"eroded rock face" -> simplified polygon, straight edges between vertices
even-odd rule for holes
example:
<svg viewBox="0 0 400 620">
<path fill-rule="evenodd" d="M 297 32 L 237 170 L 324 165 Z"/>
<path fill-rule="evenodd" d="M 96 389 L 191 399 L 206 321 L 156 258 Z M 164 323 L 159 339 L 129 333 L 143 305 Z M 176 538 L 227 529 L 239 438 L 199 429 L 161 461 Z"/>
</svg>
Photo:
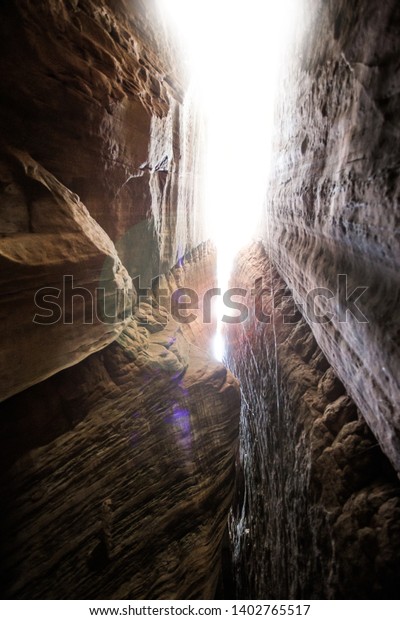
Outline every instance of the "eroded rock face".
<svg viewBox="0 0 400 620">
<path fill-rule="evenodd" d="M 189 98 L 185 96 L 186 86 L 174 46 L 152 0 L 111 2 L 92 0 L 67 1 L 47 0 L 38 6 L 28 0 L 15 0 L 1 5 L 1 70 L 4 80 L 1 85 L 0 124 L 2 139 L 11 145 L 25 150 L 69 189 L 78 195 L 91 214 L 116 244 L 122 261 L 131 273 L 137 274 L 151 261 L 161 261 L 169 267 L 190 247 L 202 242 L 201 205 L 190 199 L 178 206 L 178 194 L 189 196 L 183 187 L 187 170 L 195 176 L 197 167 L 194 136 L 190 130 L 197 121 Z M 145 225 L 148 214 L 152 212 L 157 221 Z M 187 187 L 193 187 L 192 178 L 187 178 Z"/>
<path fill-rule="evenodd" d="M 215 246 L 210 242 L 205 242 L 192 250 L 175 266 L 160 278 L 158 292 L 161 304 L 167 304 L 167 309 L 174 312 L 176 319 L 181 325 L 187 339 L 194 344 L 209 352 L 212 345 L 212 340 L 216 331 L 216 317 L 213 308 L 213 299 L 210 293 L 217 288 L 217 255 Z M 188 308 L 177 306 L 177 302 L 187 300 Z"/>
<path fill-rule="evenodd" d="M 208 599 L 213 597 L 219 573 L 221 542 L 232 497 L 240 396 L 237 382 L 227 370 L 185 339 L 180 326 L 170 319 L 165 326 L 154 319 L 149 327 L 140 326 L 141 320 L 134 316 L 114 343 L 71 368 L 6 401 L 1 415 L 2 459 L 1 493 L 2 497 L 2 596 L 14 598 L 59 598 Z"/>
<path fill-rule="evenodd" d="M 131 278 L 146 287 L 185 254 L 188 260 L 163 277 L 169 295 L 182 284 L 205 288 L 214 281 L 215 257 L 208 245 L 187 254 L 203 237 L 198 186 L 201 121 L 184 86 L 171 42 L 150 1 L 48 0 L 39 4 L 26 0 L 3 2 L 0 8 L 1 73 L 4 78 L 0 86 L 0 180 L 2 184 L 0 230 L 2 356 L 0 362 L 1 402 L 1 590 L 5 598 L 182 598 L 213 598 L 219 573 L 221 544 L 232 496 L 240 398 L 237 382 L 229 372 L 192 343 L 196 334 L 177 322 L 150 295 L 137 306 Z M 71 277 L 69 295 L 58 320 L 58 301 L 65 301 L 65 277 Z M 96 288 L 104 289 L 103 298 L 95 298 Z"/>
<path fill-rule="evenodd" d="M 228 366 L 241 383 L 242 397 L 240 463 L 234 512 L 230 528 L 239 597 L 259 599 L 396 598 L 400 559 L 400 485 L 396 474 L 364 420 L 360 412 L 320 349 L 310 328 L 295 305 L 290 291 L 273 266 L 261 245 L 254 245 L 239 256 L 231 285 L 250 290 L 261 277 L 263 286 L 256 295 L 261 309 L 260 294 L 263 289 L 263 313 L 269 316 L 271 322 L 261 322 L 254 317 L 255 297 L 248 295 L 247 304 L 253 311 L 246 323 L 227 327 L 229 347 Z"/>
<path fill-rule="evenodd" d="M 1 292 L 2 329 L 10 345 L 4 345 L 0 371 L 0 398 L 4 398 L 80 360 L 111 342 L 120 333 L 134 300 L 129 276 L 140 276 L 143 287 L 177 261 L 186 251 L 202 240 L 201 209 L 194 183 L 200 163 L 200 151 L 193 148 L 201 120 L 193 109 L 191 97 L 185 98 L 184 79 L 170 38 L 152 2 L 65 2 L 49 0 L 38 5 L 27 0 L 2 3 L 0 25 L 2 50 L 0 64 L 4 80 L 0 86 L 1 176 L 3 190 L 0 211 L 0 230 L 5 282 Z M 78 292 L 73 302 L 73 318 L 69 310 L 72 287 L 84 289 L 84 303 Z M 46 302 L 38 300 L 50 286 L 55 296 Z M 91 301 L 97 288 L 105 288 L 104 299 Z M 34 322 L 38 303 L 51 310 L 39 310 L 39 324 Z M 65 286 L 64 277 L 72 278 L 71 285 Z M 67 295 L 67 310 L 62 304 Z"/>
<path fill-rule="evenodd" d="M 298 4 L 302 6 L 295 48 L 281 74 L 282 86 L 278 99 L 275 146 L 264 237 L 279 270 L 292 290 L 297 303 L 302 305 L 317 341 L 359 407 L 382 447 L 396 468 L 400 472 L 399 369 L 399 235 L 399 151 L 398 146 L 399 120 L 397 116 L 399 83 L 398 62 L 400 39 L 400 6 L 395 0 L 358 3 L 307 0 Z M 338 274 L 347 275 L 347 291 L 349 295 L 358 287 L 368 287 L 356 303 L 366 321 L 358 313 L 358 320 L 346 310 L 346 288 L 338 293 Z M 316 287 L 325 289 L 325 297 L 306 297 Z M 313 308 L 317 314 L 330 316 L 331 321 L 312 320 Z"/>
<path fill-rule="evenodd" d="M 1 159 L 2 202 L 0 212 L 0 237 L 1 285 L 0 308 L 2 343 L 0 358 L 0 401 L 62 369 L 77 363 L 94 351 L 104 348 L 119 335 L 131 314 L 134 297 L 131 278 L 121 263 L 113 243 L 88 212 L 77 196 L 73 194 L 47 171 L 24 152 L 10 151 Z"/>
</svg>

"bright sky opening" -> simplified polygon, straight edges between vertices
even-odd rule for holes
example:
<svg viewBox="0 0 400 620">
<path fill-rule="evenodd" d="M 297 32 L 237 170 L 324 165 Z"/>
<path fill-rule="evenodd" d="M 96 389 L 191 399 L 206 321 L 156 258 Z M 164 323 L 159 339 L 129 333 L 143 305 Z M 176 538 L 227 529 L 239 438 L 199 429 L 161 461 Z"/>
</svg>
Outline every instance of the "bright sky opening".
<svg viewBox="0 0 400 620">
<path fill-rule="evenodd" d="M 274 99 L 280 56 L 294 20 L 295 0 L 249 0 L 245 2 L 231 0 L 158 0 L 182 42 L 192 84 L 199 96 L 207 127 L 207 139 L 205 159 L 204 194 L 205 198 L 207 235 L 216 245 L 218 254 L 218 286 L 226 291 L 235 254 L 259 233 L 268 179 L 272 138 Z M 222 325 L 218 323 L 215 354 L 220 360 L 223 356 Z M 222 319 L 223 309 L 221 302 L 220 311 Z"/>
</svg>

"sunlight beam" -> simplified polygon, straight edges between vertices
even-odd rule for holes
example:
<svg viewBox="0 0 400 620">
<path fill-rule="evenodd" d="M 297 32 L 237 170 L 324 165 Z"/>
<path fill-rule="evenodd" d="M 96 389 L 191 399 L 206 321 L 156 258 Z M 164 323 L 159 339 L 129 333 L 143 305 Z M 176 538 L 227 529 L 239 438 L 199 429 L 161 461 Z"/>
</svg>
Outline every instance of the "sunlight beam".
<svg viewBox="0 0 400 620">
<path fill-rule="evenodd" d="M 268 181 L 269 165 L 272 143 L 273 116 L 279 60 L 295 18 L 295 0 L 248 0 L 244 3 L 238 0 L 158 0 L 181 42 L 189 73 L 199 95 L 207 132 L 205 159 L 204 186 L 206 227 L 207 235 L 216 245 L 218 256 L 218 286 L 226 290 L 235 254 L 258 234 L 261 224 L 261 215 Z M 222 330 L 217 328 L 218 344 L 215 348 L 221 353 Z"/>
</svg>

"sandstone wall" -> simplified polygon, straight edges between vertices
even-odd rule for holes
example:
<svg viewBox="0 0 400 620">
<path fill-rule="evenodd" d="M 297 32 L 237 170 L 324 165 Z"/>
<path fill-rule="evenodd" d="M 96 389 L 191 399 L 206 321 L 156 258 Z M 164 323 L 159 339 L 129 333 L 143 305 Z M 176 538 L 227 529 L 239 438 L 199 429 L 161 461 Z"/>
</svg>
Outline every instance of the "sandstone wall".
<svg viewBox="0 0 400 620">
<path fill-rule="evenodd" d="M 0 211 L 0 220 L 3 231 L 0 241 L 1 286 L 0 305 L 2 344 L 0 355 L 0 400 L 24 389 L 63 368 L 73 365 L 91 353 L 104 347 L 119 335 L 131 314 L 135 299 L 131 278 L 122 263 L 111 240 L 90 215 L 81 201 L 46 170 L 24 152 L 10 151 L 3 155 L 1 171 L 3 189 Z"/>
<path fill-rule="evenodd" d="M 220 568 L 220 550 L 232 496 L 240 401 L 238 384 L 229 372 L 188 340 L 196 336 L 159 307 L 151 294 L 139 304 L 134 287 L 148 287 L 161 272 L 169 294 L 185 281 L 205 290 L 214 283 L 215 256 L 211 247 L 202 246 L 191 255 L 188 251 L 203 240 L 199 194 L 200 159 L 202 120 L 193 105 L 188 85 L 182 76 L 170 38 L 150 1 L 16 0 L 0 4 L 0 128 L 2 140 L 0 147 L 0 311 L 1 323 L 0 386 L 1 590 L 4 598 L 75 598 L 184 599 L 213 597 Z M 34 301 L 37 290 L 53 296 L 49 312 L 49 297 Z M 74 278 L 66 300 L 65 277 Z M 167 268 L 185 256 L 174 271 L 165 275 Z M 104 299 L 95 297 L 98 288 L 104 289 Z M 40 313 L 41 325 L 32 321 Z"/>
<path fill-rule="evenodd" d="M 399 118 L 397 113 L 399 97 L 400 6 L 395 0 L 364 2 L 305 0 L 297 17 L 297 37 L 280 75 L 281 85 L 276 113 L 276 131 L 271 182 L 268 194 L 263 237 L 281 274 L 290 287 L 297 302 L 302 305 L 318 343 L 359 407 L 382 447 L 396 468 L 400 472 L 399 367 L 399 208 Z M 349 294 L 357 287 L 368 287 L 357 303 L 367 322 L 358 322 L 346 309 L 346 293 L 338 295 L 338 274 L 346 274 Z M 335 296 L 324 304 L 323 296 L 316 299 L 317 314 L 333 316 L 329 322 L 312 321 L 306 295 L 317 286 L 330 290 Z"/>
<path fill-rule="evenodd" d="M 139 306 L 115 342 L 81 362 L 3 402 L 0 420 L 1 453 L 0 482 L 2 502 L 1 583 L 3 598 L 77 598 L 182 599 L 213 598 L 219 576 L 221 546 L 233 493 L 240 404 L 238 383 L 229 372 L 186 338 L 185 328 L 149 299 Z M 202 273 L 210 272 L 210 252 L 196 252 L 192 267 Z M 180 268 L 190 271 L 190 264 Z"/>
<path fill-rule="evenodd" d="M 2 338 L 11 344 L 2 349 L 0 364 L 0 400 L 76 362 L 113 341 L 121 331 L 135 301 L 129 276 L 140 276 L 144 285 L 174 264 L 186 251 L 203 240 L 200 200 L 196 183 L 200 169 L 200 139 L 194 149 L 195 139 L 201 134 L 202 121 L 195 109 L 171 39 L 152 2 L 115 2 L 47 0 L 38 4 L 29 0 L 3 2 L 0 8 L 0 70 L 3 77 L 0 87 L 1 170 L 0 249 L 2 263 L 0 305 Z M 73 326 L 65 310 L 60 317 L 58 306 L 64 307 L 65 296 L 63 276 L 71 276 L 75 287 L 88 289 L 83 298 L 75 298 Z M 45 327 L 32 323 L 37 311 L 35 292 L 51 287 L 54 314 L 38 311 L 48 319 Z M 106 314 L 115 320 L 97 320 L 98 302 L 94 299 L 96 288 L 106 289 Z"/>
<path fill-rule="evenodd" d="M 263 323 L 254 318 L 255 297 L 249 294 L 246 302 L 253 312 L 245 323 L 226 326 L 229 340 L 228 366 L 242 384 L 242 406 L 240 429 L 240 463 L 238 468 L 236 496 L 230 527 L 234 573 L 239 597 L 261 599 L 397 598 L 398 578 L 400 567 L 400 486 L 397 476 L 357 407 L 319 347 L 309 326 L 295 305 L 291 292 L 270 261 L 261 245 L 254 245 L 239 256 L 232 279 L 232 285 L 250 290 L 259 277 L 263 282 L 263 312 L 271 317 L 271 323 Z"/>
</svg>

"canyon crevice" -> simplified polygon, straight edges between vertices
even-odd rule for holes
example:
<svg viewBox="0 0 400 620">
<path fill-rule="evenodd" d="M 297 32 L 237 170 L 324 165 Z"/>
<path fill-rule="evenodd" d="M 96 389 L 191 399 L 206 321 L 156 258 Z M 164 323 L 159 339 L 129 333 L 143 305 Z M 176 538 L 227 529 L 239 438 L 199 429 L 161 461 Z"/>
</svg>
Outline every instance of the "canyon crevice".
<svg viewBox="0 0 400 620">
<path fill-rule="evenodd" d="M 300 0 L 294 34 L 279 71 L 270 172 L 258 240 L 240 251 L 233 266 L 230 285 L 244 291 L 242 301 L 251 312 L 244 321 L 223 326 L 227 353 L 223 364 L 213 359 L 212 348 L 217 327 L 214 315 L 205 320 L 206 292 L 218 290 L 218 250 L 206 234 L 204 186 L 206 125 L 180 46 L 155 0 L 9 0 L 0 6 L 0 331 L 0 468 L 1 510 L 0 577 L 3 599 L 329 599 L 396 598 L 400 572 L 399 269 L 399 84 L 400 9 L 396 1 Z M 246 126 L 247 115 L 263 113 L 255 85 L 239 74 L 226 101 L 235 98 L 235 89 L 249 89 L 248 103 L 231 134 Z M 251 184 L 251 153 L 238 153 L 231 183 L 241 174 Z M 177 313 L 174 304 L 192 291 L 199 302 Z"/>
</svg>

